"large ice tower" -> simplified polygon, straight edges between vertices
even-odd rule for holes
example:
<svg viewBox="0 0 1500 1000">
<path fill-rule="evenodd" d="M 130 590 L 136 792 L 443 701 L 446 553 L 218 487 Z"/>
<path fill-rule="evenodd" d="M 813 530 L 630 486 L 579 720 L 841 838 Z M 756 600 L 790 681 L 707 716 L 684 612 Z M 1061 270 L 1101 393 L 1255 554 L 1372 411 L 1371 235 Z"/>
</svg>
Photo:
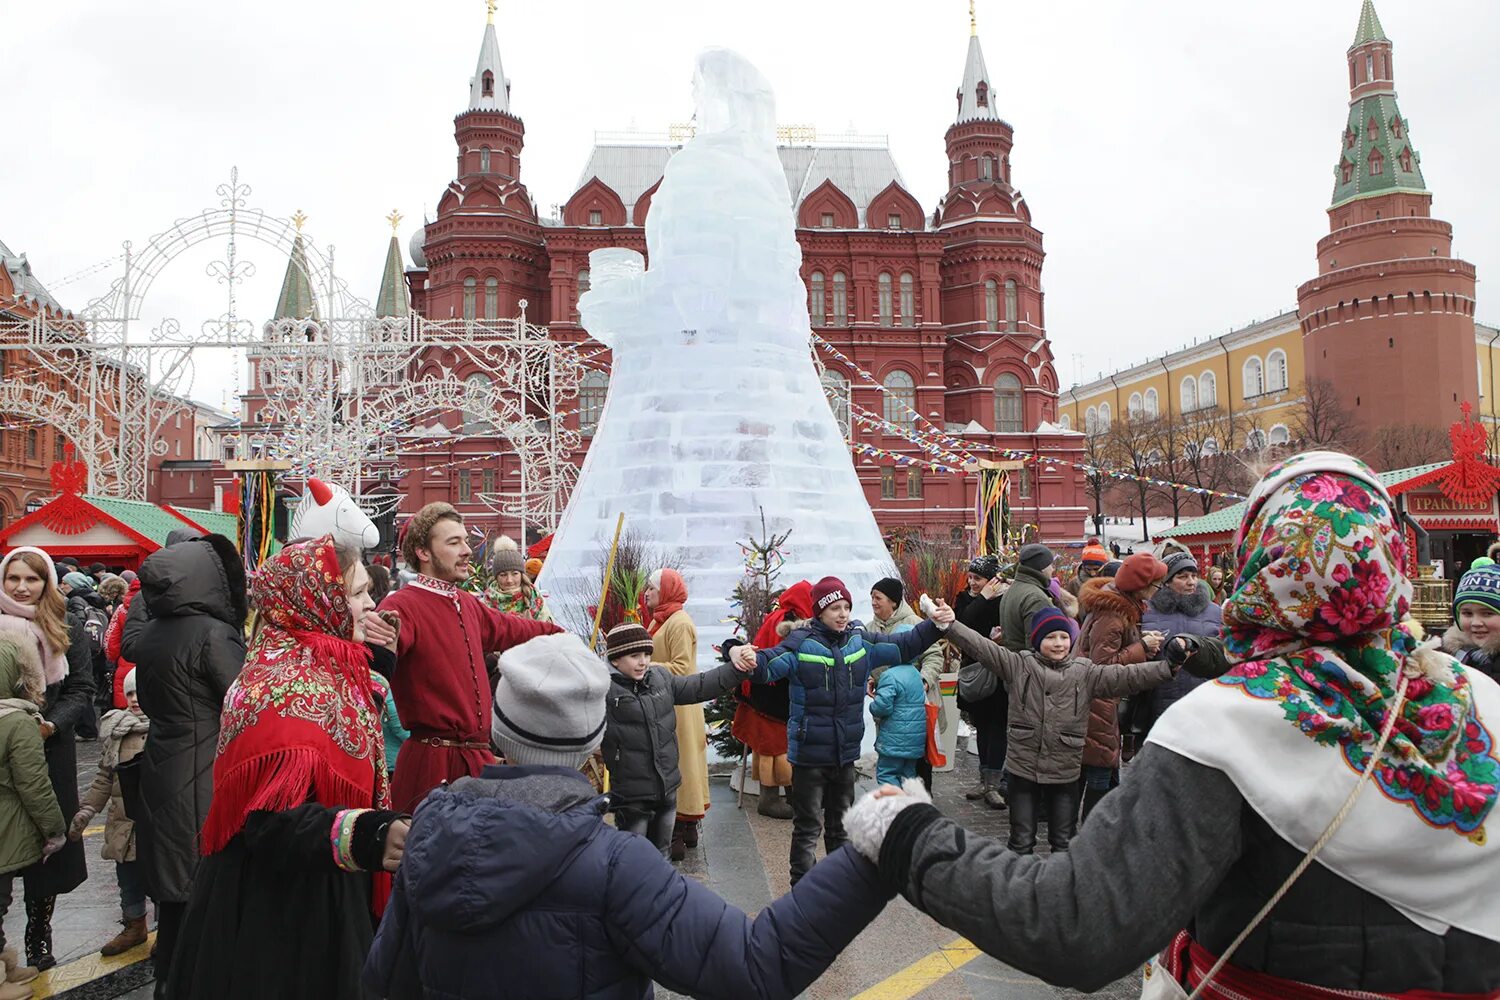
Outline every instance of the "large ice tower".
<svg viewBox="0 0 1500 1000">
<path fill-rule="evenodd" d="M 607 399 L 578 481 L 547 558 L 542 584 L 558 601 L 581 575 L 598 575 L 598 559 L 622 510 L 628 526 L 677 556 L 688 584 L 690 613 L 700 632 L 700 664 L 712 658 L 711 644 L 727 635 L 728 598 L 746 569 L 738 541 L 760 532 L 760 511 L 774 530 L 792 529 L 782 582 L 839 575 L 856 595 L 856 614 L 866 614 L 869 587 L 894 569 L 809 352 L 810 327 L 787 181 L 775 147 L 774 92 L 756 68 L 733 51 L 711 48 L 698 58 L 694 80 L 697 134 L 669 162 L 645 223 L 650 266 L 632 249 L 603 249 L 590 254 L 591 290 L 579 301 L 582 324 L 614 354 Z"/>
</svg>

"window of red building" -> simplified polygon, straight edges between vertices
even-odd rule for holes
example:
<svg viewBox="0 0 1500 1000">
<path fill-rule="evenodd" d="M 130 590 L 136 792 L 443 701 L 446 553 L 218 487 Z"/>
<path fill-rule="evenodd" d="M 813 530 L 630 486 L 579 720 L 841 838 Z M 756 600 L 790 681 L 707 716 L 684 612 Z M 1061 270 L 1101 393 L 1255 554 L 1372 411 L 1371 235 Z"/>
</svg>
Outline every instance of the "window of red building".
<svg viewBox="0 0 1500 1000">
<path fill-rule="evenodd" d="M 999 311 L 998 286 L 996 281 L 992 279 L 985 281 L 985 329 L 992 332 L 999 331 Z"/>
<path fill-rule="evenodd" d="M 810 318 L 813 326 L 825 326 L 827 322 L 827 309 L 825 277 L 821 271 L 814 271 L 810 277 Z"/>
<path fill-rule="evenodd" d="M 901 325 L 905 327 L 911 327 L 915 325 L 914 287 L 914 277 L 909 273 L 902 273 L 900 280 L 900 307 Z"/>
<path fill-rule="evenodd" d="M 895 468 L 891 466 L 883 466 L 881 470 L 881 499 L 896 499 L 896 483 Z"/>
<path fill-rule="evenodd" d="M 39 452 L 39 434 L 37 430 L 33 429 L 27 431 L 26 442 L 26 458 L 31 459 L 37 459 Z"/>
<path fill-rule="evenodd" d="M 825 212 L 821 214 L 820 224 L 822 228 L 834 228 L 835 224 L 835 218 L 833 213 L 829 212 Z"/>
<path fill-rule="evenodd" d="M 881 273 L 878 278 L 879 308 L 879 317 L 880 325 L 884 327 L 893 326 L 892 279 L 889 273 Z"/>
<path fill-rule="evenodd" d="M 472 475 L 471 470 L 465 469 L 458 471 L 457 475 L 458 483 L 457 493 L 459 502 L 471 502 L 473 498 L 472 479 Z"/>
<path fill-rule="evenodd" d="M 907 485 L 907 498 L 918 499 L 923 498 L 923 472 L 920 466 L 913 466 L 908 470 Z"/>
<path fill-rule="evenodd" d="M 833 288 L 832 325 L 841 327 L 847 324 L 847 280 L 843 272 L 836 271 L 833 276 Z"/>
<path fill-rule="evenodd" d="M 1370 176 L 1379 176 L 1383 174 L 1383 159 L 1378 150 L 1374 150 L 1369 159 L 1369 172 Z"/>
<path fill-rule="evenodd" d="M 915 384 L 911 375 L 899 369 L 888 374 L 882 383 L 885 390 L 883 411 L 884 420 L 901 428 L 912 428 L 915 423 Z"/>
</svg>

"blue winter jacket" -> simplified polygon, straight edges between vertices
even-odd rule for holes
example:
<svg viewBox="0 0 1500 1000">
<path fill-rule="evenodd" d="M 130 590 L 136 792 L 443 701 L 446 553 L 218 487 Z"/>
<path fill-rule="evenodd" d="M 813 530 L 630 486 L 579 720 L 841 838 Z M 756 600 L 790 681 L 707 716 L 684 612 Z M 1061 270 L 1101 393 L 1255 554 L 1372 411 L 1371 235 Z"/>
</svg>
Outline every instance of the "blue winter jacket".
<svg viewBox="0 0 1500 1000">
<path fill-rule="evenodd" d="M 364 983 L 374 994 L 390 1000 L 512 998 L 539 1000 L 637 1000 L 653 997 L 653 979 L 677 993 L 708 998 L 791 998 L 807 988 L 882 909 L 888 897 L 872 865 L 847 845 L 814 867 L 795 887 L 752 920 L 694 879 L 683 877 L 645 837 L 620 832 L 602 822 L 606 802 L 578 772 L 562 768 L 491 765 L 479 778 L 465 778 L 430 794 L 415 814 L 391 900 L 364 968 Z"/>
<path fill-rule="evenodd" d="M 843 633 L 835 633 L 816 618 L 804 627 L 792 631 L 776 648 L 757 651 L 757 669 L 751 680 L 757 684 L 790 678 L 790 712 L 788 722 L 788 757 L 792 764 L 806 766 L 845 766 L 858 760 L 864 732 L 863 705 L 867 680 L 872 669 L 913 662 L 940 636 L 935 624 L 924 620 L 908 632 L 890 635 L 868 636 L 859 622 L 851 621 Z"/>
<path fill-rule="evenodd" d="M 875 748 L 881 756 L 908 759 L 925 758 L 927 741 L 927 708 L 925 688 L 920 673 L 911 664 L 900 664 L 886 669 L 878 679 L 874 698 L 870 707 L 871 715 L 879 722 Z"/>
<path fill-rule="evenodd" d="M 1194 594 L 1184 596 L 1163 585 L 1152 598 L 1141 620 L 1141 631 L 1157 630 L 1165 634 L 1164 644 L 1179 635 L 1219 638 L 1223 631 L 1221 607 L 1212 601 L 1212 591 L 1207 582 L 1201 580 Z M 1167 682 L 1137 698 L 1138 705 L 1133 723 L 1135 729 L 1146 733 L 1166 710 L 1205 681 L 1183 669 Z"/>
</svg>

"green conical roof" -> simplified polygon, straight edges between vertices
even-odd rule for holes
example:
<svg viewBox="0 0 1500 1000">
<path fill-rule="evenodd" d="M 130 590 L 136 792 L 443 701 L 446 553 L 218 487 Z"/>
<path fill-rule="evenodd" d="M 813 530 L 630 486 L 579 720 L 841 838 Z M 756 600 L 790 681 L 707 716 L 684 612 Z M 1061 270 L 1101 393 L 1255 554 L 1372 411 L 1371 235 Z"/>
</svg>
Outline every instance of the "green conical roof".
<svg viewBox="0 0 1500 1000">
<path fill-rule="evenodd" d="M 312 288 L 302 236 L 298 233 L 295 237 L 273 319 L 318 319 L 317 301 Z"/>
<path fill-rule="evenodd" d="M 1373 41 L 1389 41 L 1383 30 L 1372 0 L 1363 0 L 1355 39 L 1352 47 L 1357 47 Z"/>
<path fill-rule="evenodd" d="M 1427 191 L 1420 165 L 1420 155 L 1412 144 L 1409 123 L 1401 116 L 1394 92 L 1367 95 L 1351 104 L 1346 129 L 1340 143 L 1340 158 L 1335 170 L 1335 188 L 1332 199 L 1333 207 L 1360 198 L 1400 191 L 1422 193 Z"/>
<path fill-rule="evenodd" d="M 403 270 L 401 253 L 396 236 L 393 234 L 390 241 L 375 305 L 376 316 L 382 318 L 406 318 L 410 313 Z"/>
</svg>

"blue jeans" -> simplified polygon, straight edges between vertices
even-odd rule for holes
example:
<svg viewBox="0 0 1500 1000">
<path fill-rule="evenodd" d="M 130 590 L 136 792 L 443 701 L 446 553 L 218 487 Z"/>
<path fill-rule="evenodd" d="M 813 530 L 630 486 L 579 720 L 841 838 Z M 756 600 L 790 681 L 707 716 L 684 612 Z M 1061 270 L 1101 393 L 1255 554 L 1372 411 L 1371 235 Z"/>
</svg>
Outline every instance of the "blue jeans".
<svg viewBox="0 0 1500 1000">
<path fill-rule="evenodd" d="M 139 861 L 129 861 L 116 863 L 116 873 L 121 905 L 122 917 L 127 920 L 143 918 L 146 913 L 145 901 L 147 896 L 144 875 Z"/>
<path fill-rule="evenodd" d="M 901 758 L 882 755 L 877 757 L 876 776 L 877 784 L 886 784 L 900 786 L 905 779 L 917 777 L 918 758 Z"/>
<path fill-rule="evenodd" d="M 1113 787 L 1113 769 L 1107 766 L 1083 765 L 1082 776 L 1084 786 L 1091 789 L 1106 791 Z"/>
</svg>

